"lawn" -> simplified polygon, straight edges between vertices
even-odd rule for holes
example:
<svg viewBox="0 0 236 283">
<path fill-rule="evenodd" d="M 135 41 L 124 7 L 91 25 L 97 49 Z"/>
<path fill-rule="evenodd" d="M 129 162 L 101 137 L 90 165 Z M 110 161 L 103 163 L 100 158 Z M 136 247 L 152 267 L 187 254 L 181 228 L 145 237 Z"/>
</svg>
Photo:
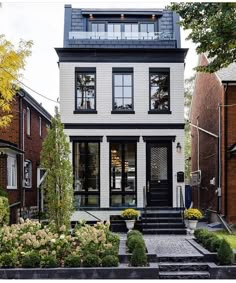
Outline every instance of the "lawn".
<svg viewBox="0 0 236 283">
<path fill-rule="evenodd" d="M 222 230 L 223 231 L 218 231 L 213 233 L 217 234 L 218 237 L 222 239 L 223 238 L 224 238 L 229 242 L 230 246 L 234 249 L 236 249 L 236 235 L 235 233 L 230 235 L 231 234 L 229 234 L 226 232 Z"/>
</svg>

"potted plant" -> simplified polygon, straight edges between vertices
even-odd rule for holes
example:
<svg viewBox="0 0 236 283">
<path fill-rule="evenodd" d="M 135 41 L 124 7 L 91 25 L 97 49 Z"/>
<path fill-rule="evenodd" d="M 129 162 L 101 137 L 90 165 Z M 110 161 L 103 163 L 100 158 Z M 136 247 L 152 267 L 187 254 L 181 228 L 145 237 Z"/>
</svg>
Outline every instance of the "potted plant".
<svg viewBox="0 0 236 283">
<path fill-rule="evenodd" d="M 139 215 L 139 211 L 138 211 L 134 209 L 125 209 L 121 214 L 121 215 L 124 219 L 126 223 L 126 226 L 128 230 L 128 232 L 134 228 L 134 225 L 136 220 Z"/>
<path fill-rule="evenodd" d="M 189 208 L 184 211 L 184 218 L 188 220 L 188 225 L 189 229 L 194 230 L 195 230 L 197 226 L 198 220 L 202 218 L 203 216 L 200 210 L 199 210 L 195 208 Z"/>
</svg>

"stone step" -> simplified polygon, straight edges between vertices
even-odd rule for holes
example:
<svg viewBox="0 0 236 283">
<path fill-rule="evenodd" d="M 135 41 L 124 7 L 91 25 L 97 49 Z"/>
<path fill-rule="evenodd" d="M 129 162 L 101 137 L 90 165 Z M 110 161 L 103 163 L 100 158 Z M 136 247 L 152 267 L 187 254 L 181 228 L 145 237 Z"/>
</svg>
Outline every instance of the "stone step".
<svg viewBox="0 0 236 283">
<path fill-rule="evenodd" d="M 163 228 L 168 229 L 173 229 L 177 228 L 181 229 L 179 228 L 185 229 L 185 224 L 183 223 L 147 223 L 143 222 L 142 224 L 142 228 L 145 229 L 160 229 L 158 228 L 165 229 Z"/>
<path fill-rule="evenodd" d="M 150 223 L 183 223 L 183 221 L 182 217 L 141 217 L 142 224 L 143 223 L 147 223 L 145 222 Z"/>
<path fill-rule="evenodd" d="M 166 255 L 157 255 L 157 262 L 162 263 L 187 263 L 200 262 L 205 263 L 204 260 L 204 256 L 200 254 L 198 255 L 178 255 L 174 256 Z"/>
<path fill-rule="evenodd" d="M 198 272 L 190 271 L 183 271 L 179 272 L 159 272 L 159 278 L 162 279 L 209 279 L 210 277 L 210 276 L 209 272 L 205 271 L 196 271 Z"/>
<path fill-rule="evenodd" d="M 186 235 L 186 229 L 182 228 L 157 228 L 153 229 L 155 228 L 150 228 L 150 229 L 142 227 L 144 228 L 142 230 L 143 234 L 168 234 L 166 235 L 171 234 Z"/>
<path fill-rule="evenodd" d="M 182 271 L 208 271 L 208 265 L 207 263 L 197 262 L 181 262 L 183 263 L 175 262 L 166 262 L 164 263 L 162 262 L 158 264 L 159 266 L 159 270 L 165 272 Z"/>
<path fill-rule="evenodd" d="M 171 218 L 175 217 L 173 218 L 179 217 L 179 218 L 181 217 L 181 213 L 179 212 L 157 212 L 153 211 L 155 212 L 148 212 L 142 213 L 141 217 L 144 218 L 158 218 L 167 217 Z"/>
</svg>

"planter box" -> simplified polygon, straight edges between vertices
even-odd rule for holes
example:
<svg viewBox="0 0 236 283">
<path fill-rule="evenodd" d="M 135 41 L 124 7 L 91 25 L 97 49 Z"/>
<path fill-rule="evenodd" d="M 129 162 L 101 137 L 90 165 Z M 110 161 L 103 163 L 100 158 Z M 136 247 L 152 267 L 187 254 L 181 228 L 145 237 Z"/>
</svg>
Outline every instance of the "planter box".
<svg viewBox="0 0 236 283">
<path fill-rule="evenodd" d="M 209 269 L 208 270 L 210 274 L 210 278 L 213 279 L 236 279 L 236 265 L 226 266 L 219 266 L 213 263 L 209 263 L 208 265 Z"/>
<path fill-rule="evenodd" d="M 206 249 L 199 244 L 193 239 L 187 239 L 188 242 L 193 246 L 202 254 L 203 254 L 204 258 L 205 261 L 208 262 L 217 262 L 217 253 L 215 252 L 211 252 Z"/>
<path fill-rule="evenodd" d="M 16 268 L 0 269 L 0 279 L 157 279 L 159 275 L 158 271 L 157 264 L 150 263 L 150 267 L 129 267 L 126 265 L 122 264 L 118 267 L 109 267 L 77 268 L 26 268 L 28 269 L 20 268 Z"/>
</svg>

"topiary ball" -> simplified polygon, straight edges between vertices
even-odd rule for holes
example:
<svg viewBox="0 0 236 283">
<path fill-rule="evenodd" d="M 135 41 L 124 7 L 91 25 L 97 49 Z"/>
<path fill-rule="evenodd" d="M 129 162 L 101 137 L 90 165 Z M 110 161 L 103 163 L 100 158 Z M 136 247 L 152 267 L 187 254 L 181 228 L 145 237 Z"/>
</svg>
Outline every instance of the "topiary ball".
<svg viewBox="0 0 236 283">
<path fill-rule="evenodd" d="M 119 265 L 119 261 L 118 257 L 117 257 L 113 255 L 109 255 L 105 256 L 102 260 L 102 266 L 105 267 L 117 267 Z"/>
<path fill-rule="evenodd" d="M 26 254 L 25 254 L 23 258 L 22 259 L 22 267 L 27 268 L 33 268 L 40 267 L 40 260 L 41 260 L 39 255 L 35 252 L 30 252 Z"/>
<path fill-rule="evenodd" d="M 64 260 L 64 266 L 69 267 L 80 267 L 81 263 L 81 257 L 79 255 L 75 255 L 71 254 L 72 255 L 68 255 Z"/>
<path fill-rule="evenodd" d="M 129 252 L 131 252 L 132 253 L 137 243 L 140 243 L 141 246 L 142 244 L 145 249 L 145 243 L 143 239 L 144 238 L 139 237 L 141 236 L 134 235 L 132 236 L 131 237 L 127 239 L 127 245 Z"/>
<path fill-rule="evenodd" d="M 232 264 L 234 259 L 234 255 L 233 251 L 230 246 L 228 242 L 224 239 L 221 242 L 217 255 L 218 260 L 221 265 L 230 265 Z"/>
<path fill-rule="evenodd" d="M 96 267 L 100 266 L 101 262 L 100 258 L 97 256 L 92 254 L 88 254 L 88 255 L 84 257 L 83 262 L 83 266 L 86 267 Z"/>
<path fill-rule="evenodd" d="M 134 250 L 132 254 L 130 262 L 132 266 L 146 266 L 147 264 L 147 257 L 146 253 L 145 248 L 142 244 L 138 242 L 136 245 Z"/>
</svg>

